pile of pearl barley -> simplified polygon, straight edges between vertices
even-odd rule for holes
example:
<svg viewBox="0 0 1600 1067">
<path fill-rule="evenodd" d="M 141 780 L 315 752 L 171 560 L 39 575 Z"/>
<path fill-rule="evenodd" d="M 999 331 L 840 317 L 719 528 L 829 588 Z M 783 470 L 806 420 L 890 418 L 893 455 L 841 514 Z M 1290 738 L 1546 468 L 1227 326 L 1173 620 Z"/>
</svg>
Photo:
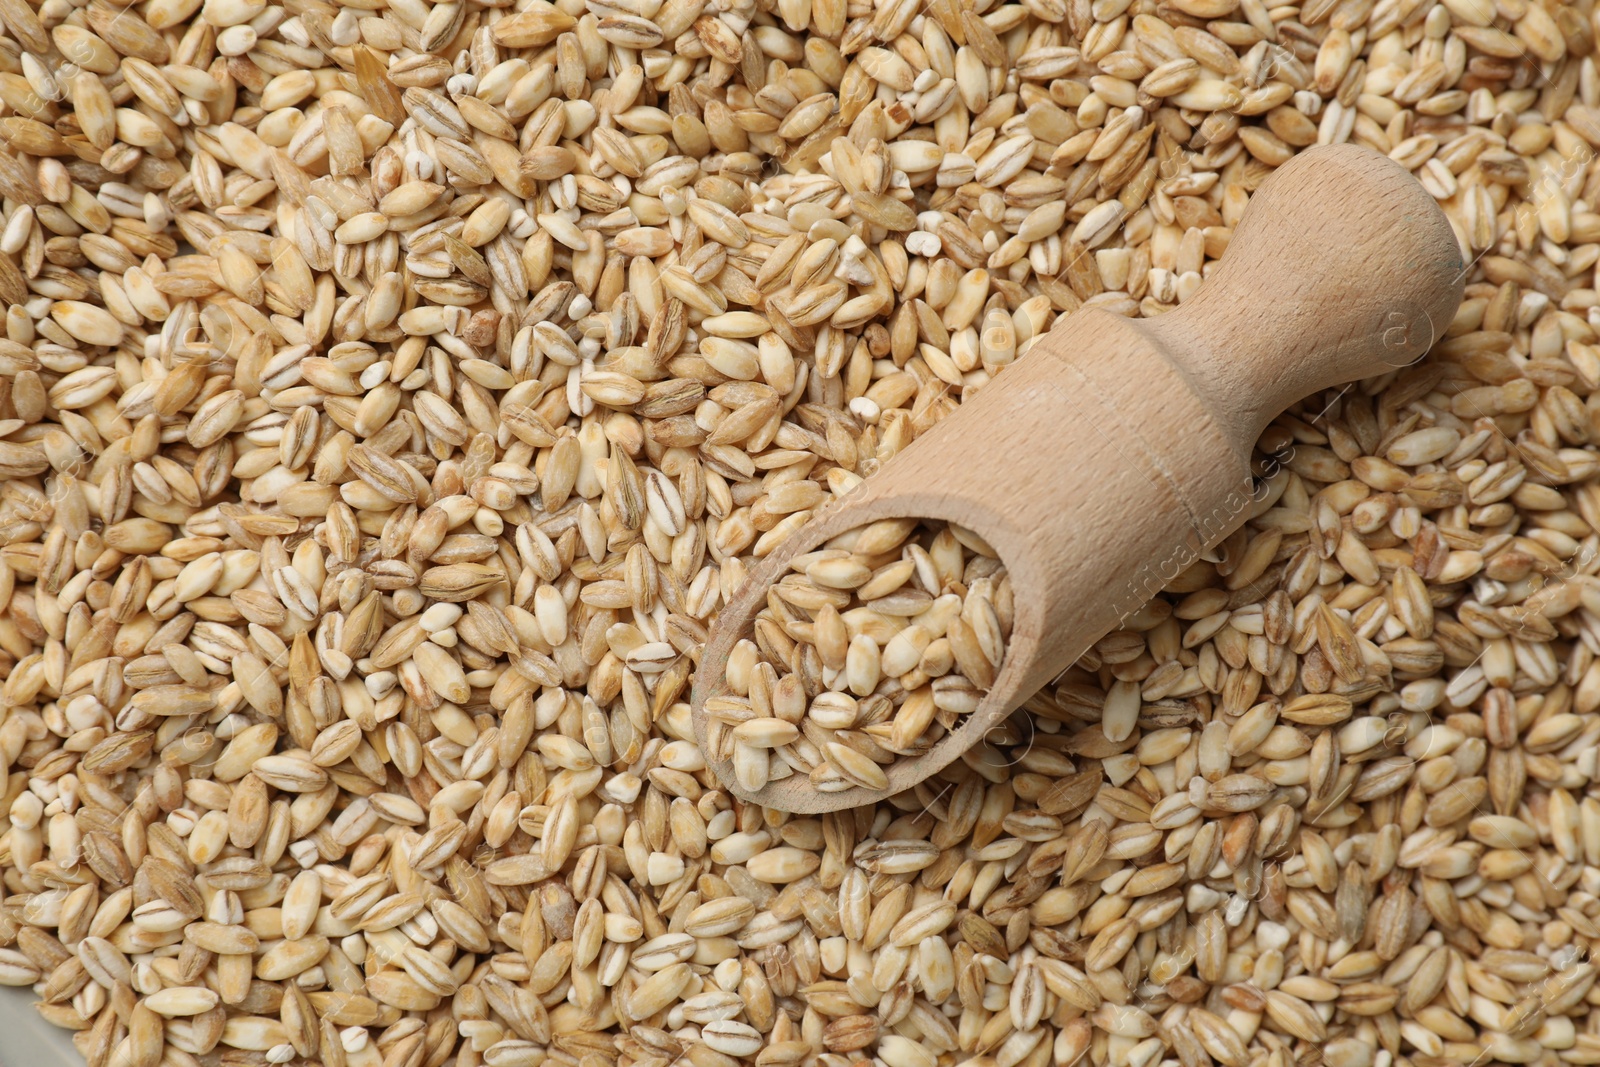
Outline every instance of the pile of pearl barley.
<svg viewBox="0 0 1600 1067">
<path fill-rule="evenodd" d="M 1600 78 L 1590 0 L 353 0 L 0 0 L 0 973 L 96 1067 L 963 1067 L 1422 1067 L 1599 1063 L 1600 777 L 1600 294 Z M 1471 265 L 1463 307 L 1424 363 L 1304 400 L 1260 440 L 1261 510 L 958 762 L 906 793 L 852 812 L 793 818 L 723 791 L 694 745 L 686 694 L 708 629 L 756 561 L 1022 357 L 1059 317 L 1084 306 L 1154 317 L 1193 295 L 1265 177 L 1305 146 L 1351 140 L 1391 156 L 1440 202 Z"/>
<path fill-rule="evenodd" d="M 791 573 L 772 586 L 767 606 L 755 616 L 753 638 L 736 643 L 725 672 L 731 695 L 707 700 L 708 722 L 723 727 L 708 732 L 708 747 L 732 764 L 740 786 L 751 791 L 800 772 L 822 793 L 854 788 L 885 789 L 890 785 L 884 767 L 899 758 L 921 754 L 977 707 L 1000 670 L 1012 620 L 1012 590 L 1006 571 L 991 547 L 973 532 L 953 524 L 912 519 L 883 521 L 852 531 L 790 562 Z"/>
</svg>

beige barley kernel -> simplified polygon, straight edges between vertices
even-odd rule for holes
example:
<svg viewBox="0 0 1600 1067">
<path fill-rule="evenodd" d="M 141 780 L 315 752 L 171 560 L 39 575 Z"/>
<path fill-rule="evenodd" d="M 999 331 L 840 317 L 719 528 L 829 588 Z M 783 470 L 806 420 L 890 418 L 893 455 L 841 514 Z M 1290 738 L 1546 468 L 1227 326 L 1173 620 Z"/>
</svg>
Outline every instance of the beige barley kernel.
<svg viewBox="0 0 1600 1067">
<path fill-rule="evenodd" d="M 1590 1061 L 1594 871 L 1600 852 L 1592 625 L 1595 216 L 1587 166 L 1600 137 L 1591 16 L 1580 6 L 1280 7 L 1216 0 L 1160 5 L 543 3 L 508 8 L 405 2 L 343 10 L 240 3 L 0 3 L 9 68 L 1 74 L 0 385 L 0 784 L 0 983 L 30 987 L 89 1059 L 538 1063 L 550 1057 L 658 1066 L 710 1056 L 784 1067 L 1065 1062 L 1331 1064 Z M 870 810 L 818 819 L 767 814 L 720 791 L 691 742 L 685 698 L 706 632 L 753 562 L 967 399 L 1081 304 L 1152 317 L 1192 296 L 1266 173 L 1309 144 L 1346 139 L 1391 155 L 1441 201 L 1471 266 L 1464 305 L 1427 362 L 1300 404 L 1262 435 L 1263 511 L 936 778 Z M 1002 663 L 1011 592 L 972 537 L 898 553 L 915 523 L 885 522 L 790 577 L 726 672 L 738 696 L 712 709 L 746 787 L 800 771 L 827 789 L 867 783 L 972 712 Z"/>
</svg>

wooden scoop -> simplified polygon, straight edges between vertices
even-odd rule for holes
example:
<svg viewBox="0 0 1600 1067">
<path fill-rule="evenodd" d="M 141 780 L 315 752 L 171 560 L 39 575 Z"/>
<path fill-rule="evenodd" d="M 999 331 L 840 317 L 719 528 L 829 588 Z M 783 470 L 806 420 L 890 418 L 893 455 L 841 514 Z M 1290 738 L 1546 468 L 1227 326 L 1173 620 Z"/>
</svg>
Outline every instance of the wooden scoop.
<svg viewBox="0 0 1600 1067">
<path fill-rule="evenodd" d="M 697 742 L 706 750 L 705 700 L 727 694 L 724 665 L 792 558 L 860 525 L 886 518 L 933 517 L 970 527 L 993 547 L 1012 575 L 1014 622 L 1002 669 L 976 711 L 919 757 L 902 757 L 886 769 L 890 788 L 820 792 L 799 772 L 751 793 L 738 786 L 730 761 L 710 761 L 725 789 L 749 801 L 789 812 L 814 813 L 868 804 L 913 786 L 956 759 L 1196 559 L 1247 520 L 1263 492 L 1249 470 L 1252 448 L 1266 425 L 1291 403 L 1329 386 L 1377 375 L 1418 360 L 1449 325 L 1461 298 L 1465 271 L 1452 229 L 1435 201 L 1404 168 L 1366 148 L 1344 145 L 1308 149 L 1277 170 L 1258 190 L 1212 277 L 1181 309 L 1151 320 L 1132 320 L 1089 308 L 1067 317 L 1030 351 L 856 490 L 828 508 L 757 566 L 714 626 L 695 680 L 691 703 Z"/>
</svg>

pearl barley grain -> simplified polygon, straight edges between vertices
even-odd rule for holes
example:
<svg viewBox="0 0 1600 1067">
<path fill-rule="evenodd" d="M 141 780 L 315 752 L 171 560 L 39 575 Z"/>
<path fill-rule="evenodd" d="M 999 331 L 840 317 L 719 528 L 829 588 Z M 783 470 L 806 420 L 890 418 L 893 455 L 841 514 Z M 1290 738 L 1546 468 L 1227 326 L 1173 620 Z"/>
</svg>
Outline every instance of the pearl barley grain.
<svg viewBox="0 0 1600 1067">
<path fill-rule="evenodd" d="M 1597 451 L 1600 86 L 1588 3 L 827 0 L 439 2 L 0 0 L 0 839 L 0 983 L 29 988 L 93 1065 L 713 1067 L 1105 1067 L 1428 1067 L 1448 1063 L 1590 1064 L 1600 1057 L 1591 951 L 1600 930 Z M 1085 307 L 1152 318 L 1193 297 L 1265 176 L 1307 145 L 1350 140 L 1391 156 L 1439 200 L 1470 263 L 1464 305 L 1424 362 L 1303 400 L 1259 441 L 1260 509 L 938 776 L 873 806 L 811 818 L 760 809 L 724 792 L 694 744 L 686 695 L 696 669 L 723 669 L 733 695 L 708 709 L 747 789 L 800 772 L 819 790 L 870 784 L 962 723 L 1005 667 L 1016 594 L 1001 560 L 970 531 L 914 522 L 861 529 L 799 562 L 726 665 L 700 664 L 706 634 L 756 562 L 1022 358 L 1061 316 Z"/>
</svg>

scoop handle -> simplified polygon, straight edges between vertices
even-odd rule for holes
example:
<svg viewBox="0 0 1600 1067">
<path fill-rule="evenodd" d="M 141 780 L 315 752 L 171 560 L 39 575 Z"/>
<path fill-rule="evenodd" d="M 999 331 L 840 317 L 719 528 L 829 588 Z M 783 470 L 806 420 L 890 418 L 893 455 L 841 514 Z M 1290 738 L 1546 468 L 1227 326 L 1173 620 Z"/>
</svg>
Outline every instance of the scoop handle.
<svg viewBox="0 0 1600 1067">
<path fill-rule="evenodd" d="M 1154 342 L 1187 372 L 1221 424 L 1249 448 L 1270 420 L 1294 402 L 1321 389 L 1377 375 L 1419 360 L 1449 325 L 1462 296 L 1465 272 L 1455 232 L 1431 195 L 1402 166 L 1365 147 L 1347 144 L 1309 149 L 1277 169 L 1253 196 L 1224 256 L 1197 293 L 1178 310 L 1143 324 Z"/>
</svg>

